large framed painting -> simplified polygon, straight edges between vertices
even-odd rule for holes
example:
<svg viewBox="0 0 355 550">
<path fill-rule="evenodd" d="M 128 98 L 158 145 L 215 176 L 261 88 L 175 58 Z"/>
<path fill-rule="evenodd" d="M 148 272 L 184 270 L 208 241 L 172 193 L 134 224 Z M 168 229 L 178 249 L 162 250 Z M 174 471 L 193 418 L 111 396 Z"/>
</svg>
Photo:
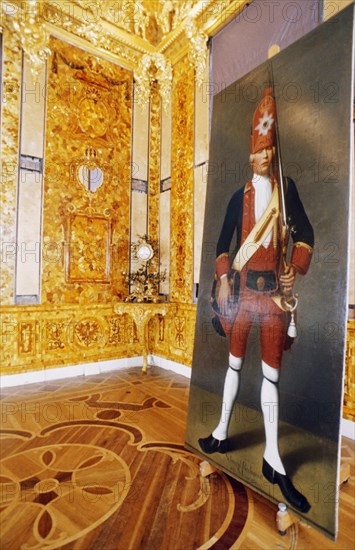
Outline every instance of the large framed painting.
<svg viewBox="0 0 355 550">
<path fill-rule="evenodd" d="M 353 10 L 351 6 L 239 80 L 214 97 L 207 196 L 195 341 L 186 440 L 186 446 L 218 468 L 275 502 L 285 502 L 293 512 L 331 537 L 336 537 L 343 384 L 347 309 L 350 179 L 352 171 L 353 53 Z"/>
</svg>

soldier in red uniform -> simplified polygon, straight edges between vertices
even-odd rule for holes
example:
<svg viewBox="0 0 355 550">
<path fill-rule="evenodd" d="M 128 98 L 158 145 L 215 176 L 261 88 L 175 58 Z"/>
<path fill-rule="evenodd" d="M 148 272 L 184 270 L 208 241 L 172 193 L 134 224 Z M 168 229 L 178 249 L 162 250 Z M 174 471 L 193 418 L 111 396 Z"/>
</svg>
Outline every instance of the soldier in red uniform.
<svg viewBox="0 0 355 550">
<path fill-rule="evenodd" d="M 230 344 L 229 365 L 225 378 L 222 411 L 220 421 L 209 437 L 199 439 L 200 448 L 207 454 L 216 452 L 225 453 L 228 449 L 228 427 L 238 393 L 242 368 L 249 334 L 252 324 L 258 324 L 260 332 L 263 380 L 261 390 L 261 404 L 264 422 L 266 443 L 263 461 L 263 475 L 272 483 L 277 483 L 288 502 L 302 512 L 307 512 L 310 506 L 306 498 L 295 488 L 287 475 L 278 450 L 278 418 L 279 402 L 278 385 L 282 356 L 286 339 L 288 315 L 280 306 L 277 296 L 291 294 L 296 274 L 305 275 L 309 267 L 314 241 L 313 230 L 300 199 L 294 182 L 288 178 L 285 188 L 285 199 L 288 223 L 293 242 L 291 260 L 280 276 L 279 269 L 281 252 L 280 233 L 278 219 L 258 245 L 252 242 L 243 248 L 243 255 L 248 254 L 248 258 L 240 273 L 240 286 L 238 308 L 230 333 Z M 231 291 L 228 276 L 231 267 L 229 251 L 233 236 L 236 232 L 237 252 L 250 237 L 250 233 L 263 217 L 271 202 L 274 189 L 278 184 L 272 172 L 275 149 L 274 145 L 276 116 L 275 102 L 268 87 L 254 114 L 251 144 L 250 162 L 253 170 L 253 177 L 245 186 L 234 194 L 229 203 L 217 246 L 216 275 L 221 282 L 217 302 L 220 314 L 226 315 L 231 297 Z M 272 402 L 274 416 L 269 415 Z"/>
</svg>

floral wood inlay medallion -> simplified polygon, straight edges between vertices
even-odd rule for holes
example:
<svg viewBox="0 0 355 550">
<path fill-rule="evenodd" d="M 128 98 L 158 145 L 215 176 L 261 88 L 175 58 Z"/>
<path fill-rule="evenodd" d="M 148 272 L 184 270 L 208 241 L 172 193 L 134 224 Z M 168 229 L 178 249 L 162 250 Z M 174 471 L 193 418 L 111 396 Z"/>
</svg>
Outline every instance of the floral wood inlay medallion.
<svg viewBox="0 0 355 550">
<path fill-rule="evenodd" d="M 10 548 L 15 516 L 21 523 L 21 530 L 17 534 L 18 547 L 24 550 L 39 548 L 54 549 L 79 538 L 99 525 L 120 507 L 127 495 L 131 484 L 129 468 L 121 458 L 109 450 L 90 445 L 64 444 L 36 448 L 22 452 L 2 460 L 0 464 L 0 499 L 1 521 L 0 526 L 3 548 Z"/>
</svg>

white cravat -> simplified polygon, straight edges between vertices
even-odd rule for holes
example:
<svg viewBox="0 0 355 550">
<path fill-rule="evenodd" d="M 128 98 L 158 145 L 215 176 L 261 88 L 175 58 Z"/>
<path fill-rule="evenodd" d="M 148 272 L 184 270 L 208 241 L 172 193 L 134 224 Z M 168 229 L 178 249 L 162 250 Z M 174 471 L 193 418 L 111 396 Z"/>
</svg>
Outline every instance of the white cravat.
<svg viewBox="0 0 355 550">
<path fill-rule="evenodd" d="M 257 223 L 265 211 L 270 201 L 272 194 L 272 187 L 271 182 L 269 176 L 263 176 L 254 174 L 252 179 L 252 183 L 254 187 L 255 191 L 255 219 Z M 272 229 L 262 243 L 265 248 L 267 248 L 271 241 L 272 235 Z"/>
</svg>

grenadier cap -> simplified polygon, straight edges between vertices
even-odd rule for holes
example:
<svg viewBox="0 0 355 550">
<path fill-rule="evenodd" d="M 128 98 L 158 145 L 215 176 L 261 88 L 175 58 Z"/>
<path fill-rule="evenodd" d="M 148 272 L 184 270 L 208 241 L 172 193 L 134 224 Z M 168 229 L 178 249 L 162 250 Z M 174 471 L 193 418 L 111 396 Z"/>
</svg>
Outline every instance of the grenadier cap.
<svg viewBox="0 0 355 550">
<path fill-rule="evenodd" d="M 276 107 L 274 98 L 272 96 L 272 88 L 270 86 L 264 90 L 263 97 L 259 103 L 254 113 L 253 119 L 251 139 L 250 150 L 252 154 L 257 152 L 263 149 L 274 145 L 276 114 Z"/>
</svg>

